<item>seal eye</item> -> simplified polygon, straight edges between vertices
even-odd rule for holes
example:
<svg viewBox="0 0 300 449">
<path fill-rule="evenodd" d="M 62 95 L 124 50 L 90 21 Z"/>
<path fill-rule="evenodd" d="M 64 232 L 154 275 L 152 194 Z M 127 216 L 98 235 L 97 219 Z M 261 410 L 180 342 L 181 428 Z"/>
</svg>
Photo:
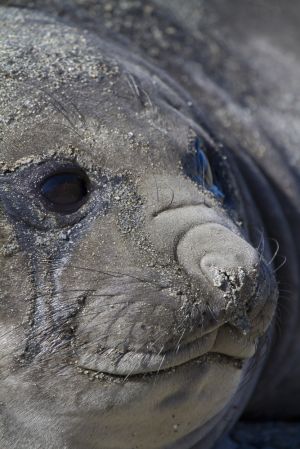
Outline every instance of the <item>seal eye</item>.
<svg viewBox="0 0 300 449">
<path fill-rule="evenodd" d="M 189 151 L 182 159 L 182 166 L 185 173 L 202 188 L 209 190 L 217 198 L 223 202 L 225 196 L 220 185 L 220 176 L 218 176 L 218 159 L 215 152 L 211 149 L 210 154 L 211 154 L 212 164 L 210 162 L 207 155 L 206 146 L 200 137 L 196 136 L 192 131 L 191 139 L 189 143 Z"/>
<path fill-rule="evenodd" d="M 211 167 L 207 157 L 204 152 L 200 149 L 197 150 L 197 155 L 198 171 L 207 188 L 211 190 L 214 185 L 214 181 Z"/>
<path fill-rule="evenodd" d="M 196 162 L 197 166 L 198 178 L 197 180 L 198 184 L 202 184 L 218 198 L 223 200 L 224 195 L 218 186 L 216 185 L 211 166 L 205 153 L 196 143 L 196 152 L 197 160 Z"/>
<path fill-rule="evenodd" d="M 79 209 L 86 200 L 89 192 L 89 181 L 86 175 L 80 172 L 62 172 L 48 177 L 47 179 L 43 181 L 40 187 L 40 191 L 46 207 L 50 210 L 61 213 L 69 214 L 74 212 Z"/>
<path fill-rule="evenodd" d="M 196 180 L 197 183 L 203 185 L 214 194 L 217 198 L 223 198 L 224 196 L 223 194 L 216 184 L 214 178 L 212 169 L 209 161 L 204 150 L 202 148 L 202 144 L 200 138 L 196 137 L 194 145 L 195 145 L 196 159 L 196 173 L 197 171 Z"/>
</svg>

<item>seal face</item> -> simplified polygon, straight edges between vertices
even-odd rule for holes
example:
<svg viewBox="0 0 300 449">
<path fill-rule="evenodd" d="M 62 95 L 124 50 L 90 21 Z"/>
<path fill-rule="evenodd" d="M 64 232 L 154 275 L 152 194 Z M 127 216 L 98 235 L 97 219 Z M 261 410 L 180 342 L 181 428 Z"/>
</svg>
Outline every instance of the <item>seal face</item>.
<svg viewBox="0 0 300 449">
<path fill-rule="evenodd" d="M 189 105 L 188 95 L 159 75 L 156 69 L 129 55 L 117 46 L 37 14 L 3 9 L 1 15 L 6 73 L 1 80 L 4 116 L 12 118 L 3 127 L 5 137 L 0 144 L 1 168 L 0 183 L 1 227 L 1 376 L 0 386 L 5 426 L 1 435 L 2 449 L 23 447 L 125 449 L 136 447 L 143 449 L 209 447 L 224 430 L 224 416 L 230 421 L 238 416 L 237 403 L 244 403 L 253 389 L 263 361 L 277 298 L 276 283 L 267 256 L 250 243 L 242 187 L 236 182 L 230 154 L 217 146 L 207 132 L 198 125 Z M 19 405 L 26 403 L 26 411 Z"/>
</svg>

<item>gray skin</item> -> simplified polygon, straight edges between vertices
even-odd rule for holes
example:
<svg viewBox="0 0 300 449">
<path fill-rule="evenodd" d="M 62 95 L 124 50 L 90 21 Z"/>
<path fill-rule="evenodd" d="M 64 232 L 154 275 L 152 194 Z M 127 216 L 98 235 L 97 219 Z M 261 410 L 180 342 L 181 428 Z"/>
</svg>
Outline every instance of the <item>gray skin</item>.
<svg viewBox="0 0 300 449">
<path fill-rule="evenodd" d="M 299 416 L 299 274 L 299 152 L 294 149 L 299 140 L 297 97 L 298 49 L 291 44 L 298 35 L 296 2 L 292 2 L 283 19 L 279 2 L 250 4 L 242 10 L 234 0 L 231 11 L 222 7 L 222 2 L 172 1 L 139 2 L 109 1 L 19 1 L 0 1 L 0 93 L 0 215 L 1 263 L 0 332 L 0 449 L 211 449 L 245 410 L 251 416 L 294 418 Z M 85 202 L 73 213 L 56 213 L 41 195 L 41 184 L 50 176 L 65 170 L 82 170 L 90 180 L 90 192 Z M 195 146 L 198 136 L 215 173 L 210 187 L 197 168 Z M 278 23 L 285 38 L 278 38 Z"/>
</svg>

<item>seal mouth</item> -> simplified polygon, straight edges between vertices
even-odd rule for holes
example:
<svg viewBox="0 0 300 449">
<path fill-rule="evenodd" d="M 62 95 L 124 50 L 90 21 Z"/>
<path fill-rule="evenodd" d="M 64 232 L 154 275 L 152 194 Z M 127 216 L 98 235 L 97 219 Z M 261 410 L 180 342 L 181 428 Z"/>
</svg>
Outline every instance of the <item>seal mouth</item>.
<svg viewBox="0 0 300 449">
<path fill-rule="evenodd" d="M 149 375 L 158 375 L 194 361 L 201 361 L 208 357 L 213 356 L 224 357 L 229 360 L 241 363 L 254 355 L 256 350 L 256 343 L 245 336 L 241 336 L 237 343 L 234 338 L 229 351 L 227 350 L 228 344 L 224 348 L 224 353 L 218 342 L 218 330 L 223 329 L 224 325 L 222 327 L 211 332 L 191 342 L 187 343 L 172 351 L 162 352 L 157 354 L 151 353 L 140 353 L 131 351 L 124 354 L 118 354 L 111 349 L 102 352 L 101 357 L 87 354 L 81 357 L 76 363 L 79 369 L 96 373 L 99 375 L 126 379 Z M 226 334 L 230 335 L 227 331 Z"/>
<path fill-rule="evenodd" d="M 121 383 L 150 378 L 149 379 L 157 378 L 159 376 L 167 375 L 187 365 L 194 365 L 192 364 L 200 365 L 206 363 L 212 363 L 225 365 L 229 365 L 238 370 L 242 369 L 244 365 L 248 360 L 247 358 L 240 358 L 212 352 L 208 352 L 194 359 L 188 360 L 181 364 L 167 368 L 162 368 L 158 370 L 142 372 L 123 374 L 102 371 L 98 371 L 94 368 L 92 368 L 78 364 L 76 364 L 79 373 L 89 376 L 90 379 L 96 379 L 100 381 L 121 382 Z"/>
</svg>

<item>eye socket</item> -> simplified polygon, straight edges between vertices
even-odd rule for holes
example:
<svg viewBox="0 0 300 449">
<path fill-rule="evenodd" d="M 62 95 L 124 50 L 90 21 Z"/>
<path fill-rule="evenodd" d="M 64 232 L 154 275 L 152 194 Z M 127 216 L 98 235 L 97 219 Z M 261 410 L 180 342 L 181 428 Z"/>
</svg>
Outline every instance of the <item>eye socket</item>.
<svg viewBox="0 0 300 449">
<path fill-rule="evenodd" d="M 83 205 L 87 198 L 89 193 L 89 178 L 82 172 L 63 172 L 54 174 L 43 181 L 40 186 L 40 193 L 44 201 L 45 207 L 50 210 L 61 213 L 68 214 L 72 213 L 79 209 Z"/>
</svg>

